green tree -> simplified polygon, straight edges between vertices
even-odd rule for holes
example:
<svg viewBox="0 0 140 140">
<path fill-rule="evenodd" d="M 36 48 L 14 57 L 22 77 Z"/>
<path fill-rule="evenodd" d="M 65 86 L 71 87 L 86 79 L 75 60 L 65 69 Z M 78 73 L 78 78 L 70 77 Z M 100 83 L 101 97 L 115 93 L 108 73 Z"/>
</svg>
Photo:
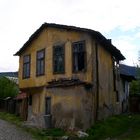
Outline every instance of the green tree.
<svg viewBox="0 0 140 140">
<path fill-rule="evenodd" d="M 1 77 L 0 80 L 0 98 L 3 99 L 7 97 L 14 97 L 18 94 L 19 90 L 17 85 L 12 81 L 5 77 Z"/>
<path fill-rule="evenodd" d="M 138 53 L 138 65 L 136 67 L 136 80 L 133 80 L 130 84 L 130 94 L 140 94 L 140 50 Z"/>
</svg>

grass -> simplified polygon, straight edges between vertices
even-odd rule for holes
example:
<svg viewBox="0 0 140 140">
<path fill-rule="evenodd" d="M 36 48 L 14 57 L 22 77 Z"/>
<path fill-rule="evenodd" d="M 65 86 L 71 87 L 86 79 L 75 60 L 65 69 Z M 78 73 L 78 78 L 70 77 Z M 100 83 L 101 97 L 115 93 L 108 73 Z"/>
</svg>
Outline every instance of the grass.
<svg viewBox="0 0 140 140">
<path fill-rule="evenodd" d="M 0 112 L 0 119 L 2 119 L 11 123 L 15 125 L 24 131 L 25 131 L 31 134 L 33 137 L 34 138 L 37 140 L 48 140 L 52 138 L 50 137 L 59 137 L 65 135 L 65 132 L 61 129 L 57 128 L 47 129 L 48 130 L 35 128 L 25 127 L 23 124 L 23 120 L 16 116 L 15 115 L 3 112 Z"/>
<path fill-rule="evenodd" d="M 90 136 L 81 140 L 104 140 L 108 138 L 114 139 L 117 140 L 140 140 L 140 115 L 136 114 L 132 114 L 134 115 L 121 115 L 110 117 L 102 121 L 97 122 L 96 124 L 89 129 L 88 128 L 87 132 L 89 135 Z M 22 125 L 23 123 L 23 121 L 18 117 L 17 117 L 14 115 L 2 112 L 0 112 L 0 118 L 18 126 L 18 127 L 31 134 L 33 137 L 34 138 L 38 140 L 48 140 L 52 138 L 60 137 L 64 135 L 70 135 L 61 129 L 56 128 L 43 130 L 35 128 L 29 128 Z M 74 134 L 70 134 L 71 137 Z"/>
<path fill-rule="evenodd" d="M 0 118 L 9 122 L 18 126 L 21 126 L 23 121 L 21 121 L 23 120 L 18 117 L 12 114 L 11 114 L 4 112 L 0 112 Z"/>
<path fill-rule="evenodd" d="M 87 130 L 87 132 L 89 135 L 89 137 L 84 139 L 87 140 L 94 140 L 92 139 L 99 140 L 105 140 L 107 138 L 114 138 L 118 140 L 140 140 L 140 115 L 136 115 L 136 114 L 134 115 L 124 115 L 114 116 L 107 119 L 103 121 L 101 121 L 95 124 L 94 126 Z"/>
</svg>

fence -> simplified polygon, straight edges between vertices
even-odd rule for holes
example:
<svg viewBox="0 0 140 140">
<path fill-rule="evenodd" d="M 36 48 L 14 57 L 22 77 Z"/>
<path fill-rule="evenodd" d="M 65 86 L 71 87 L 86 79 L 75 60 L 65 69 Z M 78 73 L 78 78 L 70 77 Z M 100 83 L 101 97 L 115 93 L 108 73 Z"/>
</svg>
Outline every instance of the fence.
<svg viewBox="0 0 140 140">
<path fill-rule="evenodd" d="M 130 112 L 135 113 L 140 113 L 140 94 L 133 94 L 135 95 L 130 95 L 129 102 L 129 108 Z"/>
<path fill-rule="evenodd" d="M 23 120 L 26 120 L 27 118 L 28 103 L 27 98 L 20 100 L 18 100 L 8 97 L 5 99 L 0 99 L 0 111 L 3 111 L 9 113 L 14 114 L 21 117 Z"/>
</svg>

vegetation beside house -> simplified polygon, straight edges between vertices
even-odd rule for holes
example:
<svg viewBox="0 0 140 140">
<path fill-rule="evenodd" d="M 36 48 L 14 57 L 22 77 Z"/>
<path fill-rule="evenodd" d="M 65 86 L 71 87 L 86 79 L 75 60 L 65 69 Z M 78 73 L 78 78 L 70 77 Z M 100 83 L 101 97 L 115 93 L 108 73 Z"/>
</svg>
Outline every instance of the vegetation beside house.
<svg viewBox="0 0 140 140">
<path fill-rule="evenodd" d="M 130 94 L 139 94 L 140 92 L 140 67 L 138 66 L 136 67 L 135 68 L 135 74 L 136 80 L 133 80 L 130 85 Z"/>
<path fill-rule="evenodd" d="M 139 140 L 140 138 L 140 115 L 136 114 L 130 114 L 126 115 L 122 115 L 110 117 L 102 121 L 96 123 L 94 126 L 87 130 L 88 134 L 89 132 L 89 137 L 84 139 L 87 140 L 103 140 L 107 139 L 124 140 Z"/>
<path fill-rule="evenodd" d="M 14 81 L 12 81 L 9 79 L 5 77 L 1 77 L 0 80 L 0 98 L 3 99 L 7 97 L 16 97 L 19 92 L 19 91 L 18 87 Z"/>
<path fill-rule="evenodd" d="M 136 114 L 130 114 L 126 115 L 119 115 L 107 118 L 107 119 L 100 121 L 99 121 L 92 126 L 92 127 L 87 130 L 87 132 L 89 135 L 89 137 L 83 139 L 83 138 L 80 140 L 107 140 L 105 139 L 114 140 L 139 140 L 140 136 L 140 115 Z M 25 126 L 20 118 L 10 114 L 0 112 L 0 118 L 16 125 L 23 130 L 26 131 L 31 134 L 37 140 L 47 140 L 52 139 L 50 140 L 62 139 L 62 136 L 67 136 L 72 140 L 78 140 L 78 138 L 75 133 L 66 132 L 60 129 L 53 129 L 43 130 L 34 128 L 30 128 Z"/>
<path fill-rule="evenodd" d="M 18 81 L 18 72 L 1 72 L 0 75 L 0 109 L 1 111 L 5 111 L 10 113 L 14 113 L 16 114 L 18 106 L 16 105 L 16 101 L 15 99 L 18 94 L 19 94 Z"/>
</svg>

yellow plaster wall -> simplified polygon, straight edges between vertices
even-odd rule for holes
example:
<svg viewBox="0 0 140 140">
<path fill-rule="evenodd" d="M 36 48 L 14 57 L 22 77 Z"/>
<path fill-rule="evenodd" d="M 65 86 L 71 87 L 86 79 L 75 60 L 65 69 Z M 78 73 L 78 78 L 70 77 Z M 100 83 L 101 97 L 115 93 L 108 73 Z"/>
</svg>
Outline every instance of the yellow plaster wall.
<svg viewBox="0 0 140 140">
<path fill-rule="evenodd" d="M 112 113 L 111 110 L 114 106 L 116 103 L 116 94 L 114 90 L 113 75 L 113 63 L 111 54 L 104 49 L 101 45 L 98 45 L 98 58 L 99 62 L 98 60 L 99 65 L 98 63 L 99 69 L 99 109 L 101 112 L 101 117 L 103 117 L 107 115 L 107 116 Z"/>
<path fill-rule="evenodd" d="M 48 29 L 44 29 L 38 37 L 38 38 L 33 41 L 32 43 L 20 57 L 19 76 L 19 87 L 21 88 L 38 87 L 46 85 L 48 81 L 51 81 L 52 79 L 65 78 L 69 78 L 76 75 L 77 76 L 82 80 L 89 82 L 91 82 L 92 78 L 91 73 L 92 69 L 91 62 L 91 54 L 92 56 L 91 49 L 92 43 L 91 37 L 89 34 L 80 32 L 72 31 L 68 31 L 63 29 L 47 28 Z M 87 70 L 88 71 L 75 74 L 72 73 L 72 43 L 77 41 L 81 41 L 84 40 L 86 41 L 87 62 Z M 63 74 L 53 74 L 53 46 L 59 44 L 64 44 L 65 46 L 65 73 Z M 36 52 L 42 49 L 45 48 L 46 57 L 45 60 L 45 75 L 36 77 Z M 26 54 L 31 54 L 31 74 L 30 78 L 26 79 L 22 79 L 23 56 Z"/>
<path fill-rule="evenodd" d="M 51 110 L 53 125 L 54 123 L 55 127 L 72 129 L 77 128 L 81 128 L 85 129 L 89 127 L 92 123 L 93 124 L 94 119 L 93 110 L 94 106 L 93 97 L 94 96 L 91 92 L 84 90 L 86 89 L 82 86 L 76 86 L 72 88 L 71 87 L 67 88 L 58 88 L 50 89 L 46 90 L 46 92 L 45 96 L 47 97 L 51 97 Z"/>
</svg>

